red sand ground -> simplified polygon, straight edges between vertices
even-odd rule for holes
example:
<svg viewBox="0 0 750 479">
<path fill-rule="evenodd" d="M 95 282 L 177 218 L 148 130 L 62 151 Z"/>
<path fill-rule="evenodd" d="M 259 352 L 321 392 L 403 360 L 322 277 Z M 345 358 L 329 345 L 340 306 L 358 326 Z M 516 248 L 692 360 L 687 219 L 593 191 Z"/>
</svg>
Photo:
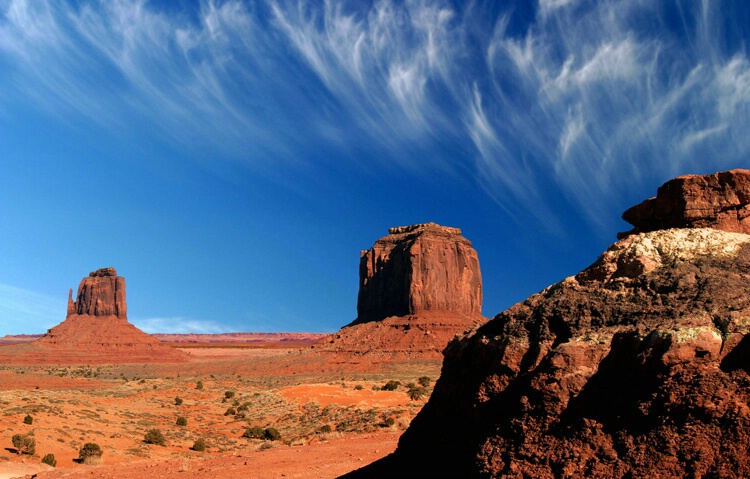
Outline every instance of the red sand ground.
<svg viewBox="0 0 750 479">
<path fill-rule="evenodd" d="M 440 362 L 424 362 L 369 366 L 356 358 L 329 360 L 301 355 L 295 350 L 253 348 L 190 347 L 182 349 L 191 355 L 189 363 L 175 364 L 101 366 L 0 366 L 0 479 L 38 473 L 37 478 L 87 477 L 149 479 L 160 477 L 276 477 L 333 478 L 383 457 L 395 449 L 399 436 L 426 401 L 409 401 L 405 386 L 396 391 L 375 390 L 391 379 L 412 382 L 424 374 L 437 379 Z M 104 449 L 103 464 L 94 466 L 75 463 L 81 445 L 94 441 Z M 278 428 L 284 440 L 275 442 L 240 438 L 249 425 Z M 32 432 L 37 442 L 35 456 L 17 455 L 12 447 L 11 435 Z M 167 437 L 167 446 L 146 445 L 142 440 L 146 429 L 159 428 Z M 245 418 L 224 415 L 228 407 L 249 404 Z M 40 463 L 42 455 L 52 452 L 59 463 L 54 471 Z M 204 438 L 210 447 L 205 453 L 190 450 L 196 438 Z M 175 426 L 177 416 L 187 417 L 187 427 Z M 334 431 L 320 434 L 317 428 L 326 424 Z M 34 418 L 32 426 L 22 423 L 27 413 Z M 232 399 L 224 399 L 227 390 L 236 393 Z M 198 379 L 205 384 L 202 390 L 195 389 Z M 180 406 L 175 405 L 175 396 L 184 400 Z"/>
</svg>

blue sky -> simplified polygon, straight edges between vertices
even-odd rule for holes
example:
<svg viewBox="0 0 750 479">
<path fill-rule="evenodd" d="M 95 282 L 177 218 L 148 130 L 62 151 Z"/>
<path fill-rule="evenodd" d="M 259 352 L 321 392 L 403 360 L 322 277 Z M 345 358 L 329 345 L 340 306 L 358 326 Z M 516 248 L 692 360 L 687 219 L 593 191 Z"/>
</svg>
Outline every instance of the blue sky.
<svg viewBox="0 0 750 479">
<path fill-rule="evenodd" d="M 484 313 L 488 317 L 590 264 L 626 225 L 619 217 L 626 208 L 652 195 L 661 183 L 676 175 L 750 166 L 750 56 L 750 3 L 743 1 L 562 0 L 461 2 L 421 1 L 281 1 L 0 0 L 0 333 L 40 333 L 64 319 L 67 291 L 94 269 L 113 265 L 128 281 L 129 320 L 148 332 L 333 331 L 356 318 L 359 254 L 393 226 L 432 221 L 461 228 L 478 251 L 484 279 Z"/>
</svg>

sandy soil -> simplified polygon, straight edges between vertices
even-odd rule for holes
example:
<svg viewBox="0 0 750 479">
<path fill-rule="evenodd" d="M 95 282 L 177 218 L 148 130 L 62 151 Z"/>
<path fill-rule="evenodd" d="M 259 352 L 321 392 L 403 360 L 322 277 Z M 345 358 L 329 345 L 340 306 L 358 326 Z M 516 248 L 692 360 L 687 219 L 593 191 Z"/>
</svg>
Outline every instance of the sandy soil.
<svg viewBox="0 0 750 479">
<path fill-rule="evenodd" d="M 394 391 L 379 390 L 391 378 L 406 384 L 424 375 L 437 378 L 439 363 L 408 363 L 364 373 L 360 363 L 354 372 L 328 364 L 336 372 L 314 371 L 315 364 L 291 350 L 247 348 L 187 348 L 191 354 L 190 363 L 174 364 L 101 366 L 0 366 L 0 479 L 35 474 L 40 478 L 83 477 L 144 478 L 156 475 L 167 477 L 252 477 L 260 472 L 265 477 L 293 477 L 322 478 L 335 477 L 362 466 L 394 451 L 399 437 L 426 401 L 409 401 L 405 385 Z M 104 452 L 101 465 L 92 466 L 76 463 L 80 448 L 89 441 L 99 444 Z M 17 454 L 10 440 L 14 434 L 32 434 L 36 442 L 35 455 Z M 242 438 L 244 431 L 249 427 L 274 428 L 282 435 L 279 441 Z M 144 443 L 145 432 L 157 427 L 166 437 L 166 446 Z M 54 454 L 58 464 L 54 471 L 40 461 L 48 453 Z M 191 450 L 196 439 L 204 439 L 208 446 L 206 453 Z M 187 426 L 177 426 L 177 417 L 186 417 Z M 32 424 L 23 423 L 27 414 L 33 418 Z"/>
</svg>

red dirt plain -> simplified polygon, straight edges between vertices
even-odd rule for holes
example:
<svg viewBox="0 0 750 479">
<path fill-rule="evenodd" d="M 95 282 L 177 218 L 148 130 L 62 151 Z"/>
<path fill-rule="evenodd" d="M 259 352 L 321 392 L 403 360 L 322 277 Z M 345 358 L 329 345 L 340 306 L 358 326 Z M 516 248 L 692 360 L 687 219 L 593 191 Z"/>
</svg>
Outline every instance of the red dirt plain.
<svg viewBox="0 0 750 479">
<path fill-rule="evenodd" d="M 424 375 L 436 380 L 441 364 L 437 361 L 419 361 L 396 363 L 374 363 L 360 358 L 280 348 L 277 341 L 269 348 L 242 345 L 201 347 L 201 343 L 179 348 L 191 355 L 188 363 L 68 366 L 0 365 L 0 479 L 14 477 L 62 478 L 97 477 L 107 478 L 202 477 L 245 478 L 261 473 L 265 477 L 333 478 L 394 452 L 399 436 L 427 400 L 410 401 L 405 385 Z M 99 444 L 104 452 L 101 466 L 75 463 L 80 448 L 89 441 Z M 274 427 L 282 434 L 279 442 L 241 438 L 248 426 Z M 35 456 L 16 454 L 11 441 L 12 435 L 32 433 L 37 443 Z M 166 438 L 166 446 L 149 445 L 142 441 L 147 430 L 158 427 Z M 41 463 L 42 456 L 54 453 L 58 466 L 54 469 Z M 395 392 L 379 390 L 390 379 L 403 383 Z M 194 440 L 201 438 L 209 446 L 204 453 L 191 450 Z M 186 417 L 188 426 L 176 426 L 177 417 Z M 31 426 L 22 421 L 27 414 L 34 418 Z M 225 415 L 230 407 L 237 413 Z M 203 389 L 197 389 L 198 380 L 203 383 Z"/>
</svg>

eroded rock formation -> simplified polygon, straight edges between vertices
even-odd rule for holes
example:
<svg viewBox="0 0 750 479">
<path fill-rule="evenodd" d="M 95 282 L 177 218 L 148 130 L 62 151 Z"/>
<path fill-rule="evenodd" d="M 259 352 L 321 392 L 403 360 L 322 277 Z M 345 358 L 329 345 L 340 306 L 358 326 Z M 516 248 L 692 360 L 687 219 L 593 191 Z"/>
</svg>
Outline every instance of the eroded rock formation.
<svg viewBox="0 0 750 479">
<path fill-rule="evenodd" d="M 707 228 L 691 229 L 669 229 L 632 234 L 611 246 L 592 266 L 515 305 L 447 347 L 442 372 L 429 401 L 404 434 L 394 454 L 345 478 L 400 477 L 560 478 L 571 477 L 603 478 L 750 477 L 750 256 L 750 235 Z"/>
<path fill-rule="evenodd" d="M 649 199 L 627 210 L 623 215 L 623 219 L 634 226 L 633 230 L 619 235 L 623 237 L 630 234 L 670 228 L 692 228 L 707 227 L 732 232 L 750 233 L 750 170 L 735 169 L 708 175 L 687 175 L 678 177 L 667 182 L 658 189 L 657 196 Z"/>
<path fill-rule="evenodd" d="M 459 229 L 441 226 L 434 223 L 427 223 L 389 229 L 388 235 L 376 241 L 372 248 L 362 251 L 360 261 L 360 286 L 358 298 L 358 319 L 320 343 L 319 349 L 346 353 L 367 354 L 386 357 L 402 356 L 414 358 L 440 359 L 442 351 L 450 339 L 486 319 L 481 316 L 482 284 L 478 256 L 470 241 L 463 237 Z"/>
<path fill-rule="evenodd" d="M 376 241 L 372 248 L 362 251 L 360 262 L 360 283 L 358 299 L 358 317 L 355 323 L 379 320 L 393 316 L 419 315 L 420 313 L 441 311 L 466 315 L 481 315 L 482 295 L 482 284 L 478 256 L 469 241 L 461 235 L 461 229 L 441 226 L 434 223 L 389 228 L 388 235 Z"/>
<path fill-rule="evenodd" d="M 79 286 L 75 303 L 72 298 L 72 288 L 69 293 L 68 304 L 68 316 L 73 314 L 99 316 L 116 316 L 122 318 L 127 318 L 127 311 L 125 293 L 125 279 L 118 275 L 113 267 L 99 269 L 90 273 L 88 277 L 83 279 Z"/>
<path fill-rule="evenodd" d="M 70 289 L 66 319 L 37 340 L 30 343 L 0 349 L 0 362 L 31 364 L 88 364 L 174 362 L 187 360 L 186 354 L 167 345 L 140 330 L 128 322 L 124 278 L 116 274 L 115 268 L 102 268 L 91 273 L 81 281 L 75 302 Z"/>
</svg>

